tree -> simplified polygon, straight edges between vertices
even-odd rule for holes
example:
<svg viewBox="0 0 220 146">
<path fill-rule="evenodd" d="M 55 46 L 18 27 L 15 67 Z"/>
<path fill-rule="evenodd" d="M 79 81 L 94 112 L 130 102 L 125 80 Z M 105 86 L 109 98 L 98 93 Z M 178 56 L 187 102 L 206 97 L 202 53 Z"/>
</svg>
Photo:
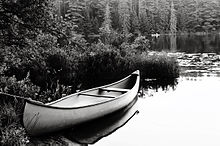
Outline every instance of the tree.
<svg viewBox="0 0 220 146">
<path fill-rule="evenodd" d="M 102 25 L 103 25 L 103 28 L 105 32 L 110 33 L 112 28 L 111 23 L 111 15 L 110 8 L 110 4 L 109 0 L 106 1 L 105 14 L 104 21 Z"/>
<path fill-rule="evenodd" d="M 130 4 L 128 0 L 123 0 L 125 1 L 121 1 L 119 4 L 119 10 L 118 8 L 120 20 L 122 31 L 124 34 L 128 34 L 131 26 L 130 25 Z"/>
<path fill-rule="evenodd" d="M 171 14 L 170 19 L 170 32 L 171 34 L 175 34 L 177 31 L 176 25 L 177 23 L 175 10 L 173 1 L 172 0 L 171 5 L 170 16 Z"/>
<path fill-rule="evenodd" d="M 121 25 L 120 21 L 119 6 L 119 2 L 120 4 L 119 0 L 114 0 L 110 2 L 111 10 L 111 14 L 112 28 L 115 30 L 120 30 L 121 28 L 120 23 Z"/>
<path fill-rule="evenodd" d="M 140 29 L 139 16 L 139 0 L 132 0 L 131 7 L 130 15 L 131 19 L 130 17 L 131 25 L 131 30 L 130 32 L 138 34 L 140 33 Z"/>
<path fill-rule="evenodd" d="M 85 1 L 85 6 L 79 13 L 81 17 L 80 19 L 79 17 L 77 24 L 77 28 L 75 29 L 77 33 L 82 34 L 87 41 L 91 42 L 95 40 L 99 34 L 99 28 L 101 27 L 104 20 L 104 8 L 103 10 L 104 5 L 103 1 L 99 0 L 87 0 L 89 1 Z"/>
</svg>

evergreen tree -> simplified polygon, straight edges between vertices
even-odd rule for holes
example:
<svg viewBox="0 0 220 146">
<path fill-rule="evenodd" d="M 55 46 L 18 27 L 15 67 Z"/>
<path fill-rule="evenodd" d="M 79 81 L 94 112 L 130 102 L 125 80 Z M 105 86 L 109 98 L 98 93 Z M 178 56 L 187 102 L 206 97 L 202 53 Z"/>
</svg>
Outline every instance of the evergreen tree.
<svg viewBox="0 0 220 146">
<path fill-rule="evenodd" d="M 111 14 L 112 28 L 115 30 L 120 30 L 121 28 L 120 23 L 121 25 L 120 21 L 119 6 L 119 0 L 114 0 L 110 2 L 111 6 Z"/>
<path fill-rule="evenodd" d="M 111 21 L 112 23 L 111 18 L 110 8 L 110 4 L 109 0 L 106 1 L 105 15 L 103 24 L 103 28 L 105 32 L 110 33 L 112 28 L 111 25 Z"/>
<path fill-rule="evenodd" d="M 139 16 L 138 14 L 139 19 L 141 19 L 145 17 L 146 15 L 146 1 L 144 0 L 139 0 L 139 11 L 138 9 L 139 13 Z"/>
<path fill-rule="evenodd" d="M 77 20 L 77 26 L 76 31 L 78 34 L 82 34 L 87 41 L 91 42 L 95 40 L 97 40 L 97 36 L 98 36 L 100 32 L 99 29 L 101 27 L 104 20 L 104 11 L 103 7 L 104 7 L 103 1 L 99 0 L 87 0 L 86 2 L 85 0 L 85 5 L 81 11 L 76 15 L 82 17 L 78 19 Z"/>
<path fill-rule="evenodd" d="M 130 23 L 130 1 L 126 0 L 122 0 L 124 1 L 120 1 L 119 6 L 119 14 L 120 20 L 122 31 L 124 34 L 128 34 L 130 30 L 130 26 L 131 28 Z"/>
<path fill-rule="evenodd" d="M 131 28 L 130 32 L 138 34 L 140 33 L 140 32 L 139 28 L 140 30 L 139 15 L 139 0 L 132 0 L 131 7 L 130 15 L 131 19 L 130 17 L 131 23 Z"/>
<path fill-rule="evenodd" d="M 170 18 L 170 32 L 171 34 L 175 34 L 177 32 L 176 23 L 177 25 L 176 14 L 173 1 L 171 3 Z"/>
</svg>

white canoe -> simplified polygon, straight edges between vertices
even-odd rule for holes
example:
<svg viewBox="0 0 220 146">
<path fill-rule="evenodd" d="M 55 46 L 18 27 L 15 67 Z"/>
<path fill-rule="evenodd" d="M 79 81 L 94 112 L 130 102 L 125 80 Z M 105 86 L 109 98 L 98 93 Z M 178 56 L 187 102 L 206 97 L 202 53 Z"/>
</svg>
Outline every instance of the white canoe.
<svg viewBox="0 0 220 146">
<path fill-rule="evenodd" d="M 25 105 L 23 117 L 23 123 L 26 130 L 30 135 L 40 135 L 68 128 L 84 122 L 92 120 L 106 115 L 116 111 L 126 106 L 134 100 L 137 95 L 139 89 L 140 79 L 140 75 L 139 71 L 135 71 L 130 75 L 114 83 L 99 87 L 87 90 L 72 94 L 60 99 L 50 103 L 46 104 L 41 104 L 37 102 L 31 100 L 27 100 Z"/>
</svg>

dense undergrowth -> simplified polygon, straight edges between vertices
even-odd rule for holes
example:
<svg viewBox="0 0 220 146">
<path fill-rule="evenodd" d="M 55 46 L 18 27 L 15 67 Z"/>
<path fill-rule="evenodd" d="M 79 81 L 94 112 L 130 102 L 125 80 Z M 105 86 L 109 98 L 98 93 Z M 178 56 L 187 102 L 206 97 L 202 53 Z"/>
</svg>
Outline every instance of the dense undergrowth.
<svg viewBox="0 0 220 146">
<path fill-rule="evenodd" d="M 113 40 L 109 43 L 104 44 L 102 40 L 89 46 L 85 43 L 81 42 L 81 46 L 70 45 L 62 47 L 56 45 L 56 41 L 51 35 L 39 35 L 35 42 L 30 42 L 29 47 L 21 49 L 14 46 L 8 47 L 4 47 L 1 58 L 0 77 L 0 91 L 6 93 L 34 99 L 43 102 L 49 102 L 57 99 L 69 94 L 76 92 L 76 90 L 81 90 L 110 83 L 122 78 L 134 71 L 138 69 L 140 70 L 142 79 L 148 78 L 161 79 L 176 79 L 179 75 L 179 68 L 175 59 L 167 56 L 166 53 L 149 53 L 149 41 L 144 37 L 137 37 L 136 39 L 124 42 L 116 42 Z M 20 120 L 21 120 L 23 101 L 19 99 L 3 96 L 1 94 L 0 125 L 0 133 L 1 137 L 0 142 L 1 145 L 24 145 L 30 141 L 30 139 L 25 132 Z"/>
</svg>

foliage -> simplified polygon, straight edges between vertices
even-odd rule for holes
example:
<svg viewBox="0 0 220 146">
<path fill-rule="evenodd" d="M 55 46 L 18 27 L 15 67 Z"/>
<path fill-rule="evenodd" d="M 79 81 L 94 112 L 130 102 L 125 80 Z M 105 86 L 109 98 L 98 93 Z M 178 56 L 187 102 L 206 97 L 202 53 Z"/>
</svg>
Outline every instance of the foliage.
<svg viewBox="0 0 220 146">
<path fill-rule="evenodd" d="M 111 26 L 111 22 L 110 9 L 110 5 L 108 0 L 106 3 L 106 4 L 104 21 L 102 25 L 104 26 L 102 26 L 104 31 L 108 33 L 110 32 L 112 28 Z"/>
<path fill-rule="evenodd" d="M 18 0 L 14 1 L 8 0 L 1 0 L 0 3 L 0 25 L 1 29 L 0 34 L 1 38 L 1 42 L 8 46 L 11 45 L 17 45 L 21 46 L 26 45 L 26 39 L 34 39 L 36 36 L 40 31 L 44 31 L 46 32 L 50 31 L 49 29 L 51 17 L 50 10 L 50 1 L 48 0 L 38 0 L 40 1 L 32 0 Z"/>
<path fill-rule="evenodd" d="M 115 81 L 121 78 L 131 72 L 131 68 L 130 67 L 131 63 L 128 59 L 121 56 L 119 52 L 120 51 L 114 50 L 109 48 L 106 52 L 106 50 L 104 51 L 100 50 L 94 53 L 87 56 L 85 56 L 83 67 L 82 67 L 84 70 L 83 80 L 81 82 L 84 87 L 82 88 L 87 88 L 96 86 L 101 85 Z"/>
<path fill-rule="evenodd" d="M 138 59 L 137 64 L 139 67 L 142 73 L 142 78 L 146 78 L 161 79 L 161 80 L 168 79 L 174 79 L 178 77 L 179 77 L 179 66 L 175 58 L 168 57 L 165 53 L 160 53 L 162 54 L 153 54 L 145 56 L 146 55 L 141 55 L 140 59 Z"/>
<path fill-rule="evenodd" d="M 75 15 L 77 14 L 78 17 L 77 22 L 77 26 L 75 29 L 76 32 L 82 35 L 83 35 L 84 39 L 85 39 L 89 42 L 92 42 L 98 40 L 96 39 L 99 33 L 99 29 L 101 26 L 104 20 L 104 11 L 103 7 L 104 7 L 103 1 L 99 0 L 89 0 L 87 1 L 82 3 L 85 3 L 80 8 Z M 80 4 L 82 5 L 80 2 L 76 6 L 77 8 Z"/>
<path fill-rule="evenodd" d="M 148 51 L 150 47 L 150 43 L 148 39 L 144 36 L 140 36 L 136 38 L 135 39 L 133 43 L 133 45 L 136 45 L 136 48 L 134 49 L 137 49 L 141 52 L 147 52 Z"/>
<path fill-rule="evenodd" d="M 17 81 L 15 77 L 2 77 L 1 80 L 1 91 L 7 93 L 11 94 L 18 95 L 25 97 L 33 97 L 31 98 L 36 99 L 36 93 L 40 92 L 39 91 L 39 87 L 35 86 L 30 80 L 29 78 L 28 80 L 28 77 L 23 80 L 19 81 Z"/>
<path fill-rule="evenodd" d="M 142 78 L 172 79 L 179 77 L 179 69 L 178 64 L 174 58 L 170 58 L 164 53 L 157 55 L 156 53 L 152 55 L 147 53 L 149 46 L 149 41 L 145 37 L 141 36 L 135 39 L 133 43 L 129 44 L 130 43 L 122 43 L 119 50 L 113 46 L 109 45 L 102 44 L 104 43 L 93 44 L 86 54 L 80 59 L 82 59 L 79 69 L 84 71 L 79 74 L 80 79 L 80 83 L 82 83 L 82 89 L 98 86 L 115 81 L 127 75 L 133 71 L 137 69 L 141 70 Z M 163 70 L 163 72 L 160 71 Z"/>
<path fill-rule="evenodd" d="M 0 134 L 1 136 L 0 141 L 0 145 L 4 146 L 13 145 L 24 145 L 28 143 L 29 142 L 29 138 L 28 138 L 24 129 L 21 124 L 20 119 L 22 105 L 21 102 L 18 101 L 14 99 L 10 99 L 4 98 L 8 100 L 5 100 L 2 96 L 0 104 L 1 105 L 0 114 Z"/>
<path fill-rule="evenodd" d="M 122 33 L 127 34 L 129 33 L 131 25 L 130 27 L 130 3 L 127 1 L 121 1 L 119 4 L 119 18 L 121 25 Z"/>
<path fill-rule="evenodd" d="M 77 64 L 76 53 L 74 48 L 78 49 L 77 47 L 70 45 L 61 49 L 57 45 L 56 38 L 50 35 L 39 34 L 36 41 L 34 42 L 31 41 L 29 47 L 28 47 L 21 51 L 16 50 L 12 47 L 6 49 L 5 54 L 5 61 L 6 67 L 3 69 L 4 75 L 10 77 L 15 76 L 16 80 L 20 80 L 18 81 L 22 83 L 27 76 L 31 83 L 39 87 L 39 91 L 36 93 L 50 95 L 51 99 L 56 99 L 62 96 L 61 90 L 63 91 L 69 86 L 73 84 L 77 78 L 76 77 Z M 10 91 L 11 94 L 23 95 L 14 91 Z M 40 98 L 44 101 L 47 99 Z"/>
<path fill-rule="evenodd" d="M 121 47 L 120 45 L 122 55 L 124 54 L 134 57 L 136 57 L 134 56 L 142 53 L 147 53 L 150 47 L 150 43 L 148 39 L 145 38 L 147 37 L 142 36 L 138 36 L 138 37 L 131 35 L 131 37 L 129 39 L 130 41 L 122 43 Z"/>
</svg>

